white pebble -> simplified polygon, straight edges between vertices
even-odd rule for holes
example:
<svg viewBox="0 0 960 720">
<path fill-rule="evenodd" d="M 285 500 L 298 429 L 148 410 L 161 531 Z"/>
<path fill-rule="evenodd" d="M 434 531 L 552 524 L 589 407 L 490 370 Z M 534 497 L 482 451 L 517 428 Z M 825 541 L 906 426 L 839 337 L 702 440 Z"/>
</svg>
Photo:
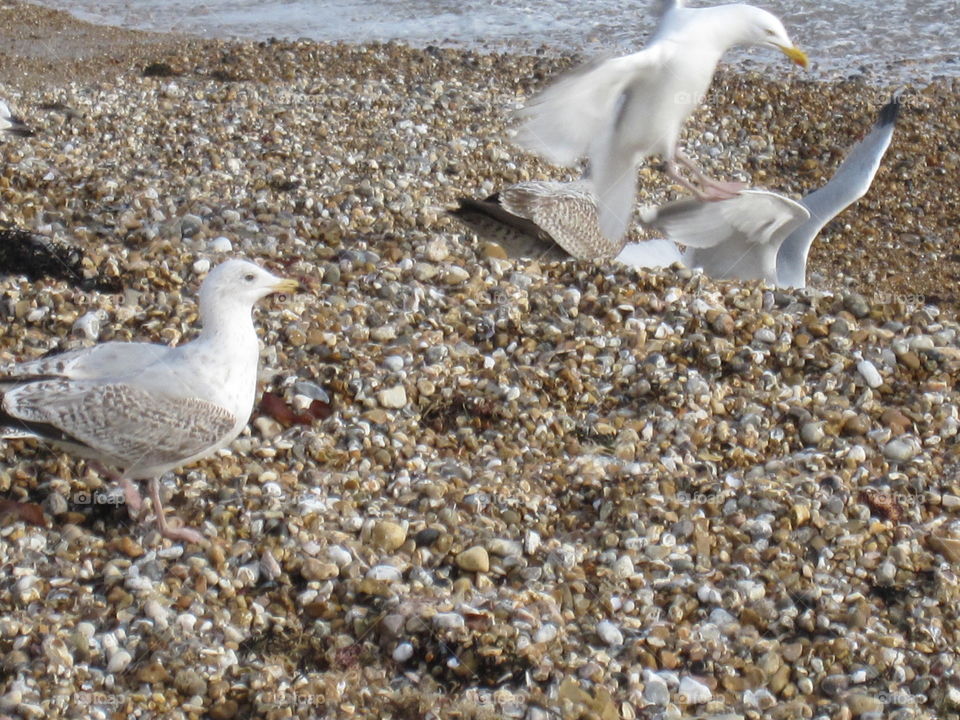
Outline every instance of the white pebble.
<svg viewBox="0 0 960 720">
<path fill-rule="evenodd" d="M 401 571 L 392 565 L 377 565 L 370 568 L 366 574 L 366 578 L 379 581 L 394 582 L 399 582 L 402 577 Z"/>
<path fill-rule="evenodd" d="M 107 666 L 107 672 L 112 673 L 120 673 L 126 670 L 132 661 L 132 657 L 130 653 L 125 650 L 120 649 L 111 656 Z"/>
<path fill-rule="evenodd" d="M 410 659 L 415 651 L 411 643 L 405 642 L 398 645 L 393 652 L 392 656 L 394 661 L 402 663 Z"/>
<path fill-rule="evenodd" d="M 183 613 L 177 617 L 177 623 L 184 631 L 188 633 L 192 632 L 196 624 L 197 620 L 196 616 L 190 613 Z"/>
<path fill-rule="evenodd" d="M 444 613 L 437 613 L 433 618 L 433 623 L 437 628 L 446 629 L 458 629 L 465 626 L 465 621 L 462 615 L 452 612 L 446 612 Z"/>
<path fill-rule="evenodd" d="M 527 555 L 534 555 L 540 547 L 541 541 L 541 537 L 539 533 L 533 530 L 529 530 L 525 533 L 524 540 L 524 550 Z"/>
<path fill-rule="evenodd" d="M 558 636 L 558 628 L 552 623 L 547 623 L 537 630 L 533 637 L 534 643 L 550 643 Z"/>
<path fill-rule="evenodd" d="M 210 251 L 217 253 L 227 253 L 231 252 L 233 248 L 232 243 L 226 236 L 220 236 L 210 241 L 209 246 Z"/>
<path fill-rule="evenodd" d="M 652 672 L 648 673 L 644 672 L 644 683 L 643 698 L 650 704 L 663 706 L 669 702 L 670 696 L 669 690 L 666 683 L 663 678 Z"/>
<path fill-rule="evenodd" d="M 328 558 L 339 567 L 342 568 L 349 566 L 353 560 L 351 553 L 346 549 L 338 545 L 328 547 L 327 552 Z"/>
<path fill-rule="evenodd" d="M 384 365 L 389 371 L 398 372 L 404 368 L 404 360 L 402 356 L 395 355 L 391 355 L 384 358 Z"/>
<path fill-rule="evenodd" d="M 706 685 L 690 677 L 685 677 L 680 680 L 679 693 L 685 700 L 686 704 L 691 705 L 701 704 L 709 702 L 712 698 L 712 692 Z"/>
<path fill-rule="evenodd" d="M 883 455 L 888 459 L 897 462 L 904 462 L 913 458 L 916 452 L 915 446 L 911 443 L 905 440 L 896 439 L 890 441 L 884 446 Z"/>
<path fill-rule="evenodd" d="M 596 631 L 598 636 L 607 644 L 611 646 L 620 646 L 623 642 L 623 635 L 616 625 L 608 620 L 603 620 L 597 624 Z"/>
<path fill-rule="evenodd" d="M 97 340 L 101 331 L 101 320 L 100 313 L 96 311 L 90 311 L 78 318 L 73 325 L 73 330 L 81 333 L 89 340 L 93 341 Z"/>
<path fill-rule="evenodd" d="M 147 617 L 154 621 L 155 626 L 160 629 L 165 629 L 169 626 L 168 619 L 168 612 L 161 603 L 154 599 L 150 599 L 145 602 L 144 607 L 144 612 Z"/>
<path fill-rule="evenodd" d="M 883 379 L 876 367 L 871 361 L 863 359 L 857 363 L 857 369 L 867 384 L 871 388 L 879 388 L 883 383 Z"/>
</svg>

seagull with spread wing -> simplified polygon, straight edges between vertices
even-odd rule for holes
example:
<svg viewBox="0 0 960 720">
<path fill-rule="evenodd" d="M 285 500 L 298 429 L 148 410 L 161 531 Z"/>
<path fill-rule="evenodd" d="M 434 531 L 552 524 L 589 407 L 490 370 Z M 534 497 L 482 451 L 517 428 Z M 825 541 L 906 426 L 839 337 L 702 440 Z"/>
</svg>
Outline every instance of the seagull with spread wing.
<svg viewBox="0 0 960 720">
<path fill-rule="evenodd" d="M 880 112 L 870 132 L 850 149 L 830 181 L 797 202 L 774 192 L 759 190 L 744 190 L 732 198 L 716 202 L 688 199 L 675 201 L 659 208 L 642 210 L 641 217 L 645 223 L 665 234 L 670 240 L 688 247 L 682 261 L 690 267 L 700 267 L 713 278 L 762 279 L 781 287 L 805 288 L 807 260 L 811 245 L 823 227 L 846 208 L 864 196 L 869 189 L 892 139 L 901 104 L 900 94 L 895 94 Z"/>
<path fill-rule="evenodd" d="M 659 154 L 664 158 L 668 175 L 703 200 L 729 199 L 743 187 L 738 183 L 722 183 L 706 177 L 677 147 L 679 135 L 688 117 L 703 101 L 720 57 L 733 46 L 754 45 L 776 48 L 799 65 L 807 66 L 807 56 L 794 46 L 779 18 L 766 11 L 743 3 L 691 9 L 679 0 L 665 3 L 657 30 L 644 50 L 622 57 L 595 60 L 564 76 L 535 97 L 517 113 L 521 123 L 515 139 L 523 147 L 557 164 L 571 166 L 584 157 L 589 158 L 592 186 L 599 203 L 600 231 L 613 242 L 622 237 L 629 225 L 635 195 L 636 167 L 647 157 Z M 680 166 L 691 172 L 693 181 L 680 174 Z"/>
</svg>

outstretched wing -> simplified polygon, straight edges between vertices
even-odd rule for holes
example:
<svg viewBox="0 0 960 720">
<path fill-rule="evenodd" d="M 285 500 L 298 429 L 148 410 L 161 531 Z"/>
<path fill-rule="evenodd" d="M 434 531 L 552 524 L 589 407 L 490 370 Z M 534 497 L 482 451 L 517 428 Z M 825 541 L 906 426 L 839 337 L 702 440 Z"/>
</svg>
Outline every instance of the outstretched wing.
<svg viewBox="0 0 960 720">
<path fill-rule="evenodd" d="M 674 201 L 645 214 L 643 220 L 676 242 L 690 247 L 705 248 L 732 242 L 745 245 L 778 243 L 798 225 L 809 217 L 809 212 L 800 204 L 781 195 L 767 191 L 747 190 L 728 200 L 708 202 L 691 198 Z"/>
<path fill-rule="evenodd" d="M 610 120 L 616 109 L 618 99 L 632 75 L 652 61 L 651 53 L 645 51 L 618 58 L 601 57 L 587 63 L 564 75 L 533 98 L 514 115 L 523 122 L 515 135 L 514 141 L 528 151 L 538 154 L 557 165 L 571 166 L 586 155 L 597 134 Z"/>
<path fill-rule="evenodd" d="M 784 239 L 810 216 L 808 211 L 798 203 L 775 193 L 754 190 L 742 192 L 729 200 L 707 202 L 691 199 L 675 201 L 646 215 L 645 221 L 662 232 L 672 241 L 692 248 L 684 258 L 691 267 L 702 267 L 707 274 L 717 278 L 758 279 L 776 282 L 776 253 Z"/>
<path fill-rule="evenodd" d="M 809 209 L 812 217 L 822 221 L 821 226 L 837 215 L 847 207 L 861 198 L 869 189 L 892 138 L 901 103 L 900 97 L 896 95 L 883 107 L 871 131 L 858 143 L 852 147 L 830 181 L 820 189 L 809 194 L 803 198 L 802 204 Z"/>
<path fill-rule="evenodd" d="M 831 180 L 827 184 L 803 198 L 801 202 L 810 212 L 810 218 L 790 234 L 783 243 L 777 256 L 777 270 L 778 282 L 783 286 L 803 288 L 806 284 L 806 266 L 809 249 L 823 226 L 864 195 L 869 189 L 892 138 L 901 103 L 899 95 L 895 95 L 882 109 L 871 131 L 851 149 Z"/>
</svg>

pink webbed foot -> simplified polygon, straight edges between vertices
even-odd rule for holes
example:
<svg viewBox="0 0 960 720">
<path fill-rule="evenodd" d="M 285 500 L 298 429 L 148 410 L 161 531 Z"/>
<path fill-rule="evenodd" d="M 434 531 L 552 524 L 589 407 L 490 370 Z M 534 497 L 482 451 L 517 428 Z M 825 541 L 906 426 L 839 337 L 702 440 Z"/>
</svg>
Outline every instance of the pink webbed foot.
<svg viewBox="0 0 960 720">
<path fill-rule="evenodd" d="M 197 530 L 184 526 L 174 527 L 168 524 L 160 495 L 158 478 L 153 478 L 150 482 L 150 492 L 158 530 L 163 537 L 176 541 L 181 541 L 202 544 L 206 542 L 205 536 Z"/>
</svg>

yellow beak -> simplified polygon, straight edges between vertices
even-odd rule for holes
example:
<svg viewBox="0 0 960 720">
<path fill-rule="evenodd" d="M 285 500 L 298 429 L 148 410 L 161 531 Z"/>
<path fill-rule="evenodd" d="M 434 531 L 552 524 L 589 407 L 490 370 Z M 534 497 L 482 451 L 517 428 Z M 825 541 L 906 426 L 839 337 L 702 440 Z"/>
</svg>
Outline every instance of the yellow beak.
<svg viewBox="0 0 960 720">
<path fill-rule="evenodd" d="M 276 283 L 273 289 L 275 293 L 296 293 L 300 288 L 300 284 L 296 279 L 283 278 Z"/>
<path fill-rule="evenodd" d="M 803 51 L 796 47 L 790 46 L 780 46 L 776 46 L 791 60 L 796 64 L 804 68 L 808 68 L 808 57 Z"/>
</svg>

